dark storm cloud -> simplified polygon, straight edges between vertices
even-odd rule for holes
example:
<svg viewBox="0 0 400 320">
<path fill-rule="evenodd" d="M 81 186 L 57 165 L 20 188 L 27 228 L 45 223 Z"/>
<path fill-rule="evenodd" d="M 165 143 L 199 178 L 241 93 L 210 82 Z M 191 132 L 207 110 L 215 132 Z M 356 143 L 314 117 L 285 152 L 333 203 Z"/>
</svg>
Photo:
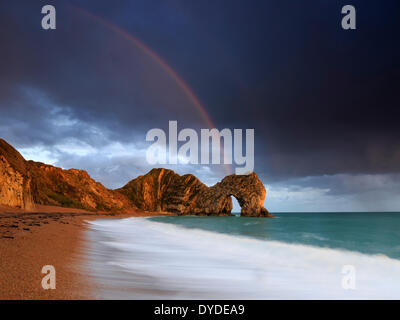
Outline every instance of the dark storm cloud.
<svg viewBox="0 0 400 320">
<path fill-rule="evenodd" d="M 246 9 L 229 17 L 229 34 L 245 34 L 250 37 L 242 43 L 242 56 L 249 57 L 237 63 L 244 80 L 243 96 L 233 95 L 230 112 L 225 114 L 227 122 L 254 126 L 258 135 L 257 153 L 262 152 L 263 160 L 259 157 L 256 163 L 263 172 L 271 177 L 281 177 L 362 172 L 377 173 L 398 171 L 400 162 L 399 97 L 397 93 L 400 73 L 398 36 L 400 32 L 398 16 L 400 9 L 396 2 L 354 1 L 358 15 L 358 31 L 344 32 L 340 27 L 340 3 L 317 1 L 307 2 L 280 1 L 279 5 L 271 5 L 251 15 L 251 23 L 232 23 L 246 18 Z"/>
<path fill-rule="evenodd" d="M 39 145 L 54 145 L 72 137 L 96 147 L 113 142 L 143 142 L 146 131 L 155 127 L 167 127 L 167 120 L 178 120 L 180 127 L 206 127 L 204 122 L 185 93 L 159 64 L 117 33 L 74 8 L 79 6 L 138 37 L 168 62 L 194 90 L 219 128 L 256 128 L 256 171 L 269 181 L 316 175 L 347 173 L 392 173 L 400 171 L 400 145 L 398 84 L 400 79 L 399 6 L 398 1 L 351 1 L 357 9 L 357 31 L 344 31 L 340 27 L 342 1 L 228 1 L 161 1 L 57 1 L 57 30 L 46 32 L 40 29 L 40 9 L 44 1 L 9 1 L 0 3 L 0 39 L 2 46 L 0 53 L 0 82 L 1 134 L 20 146 Z"/>
<path fill-rule="evenodd" d="M 118 139 L 127 140 L 131 139 L 132 133 L 144 131 L 161 124 L 172 115 L 176 119 L 187 118 L 193 122 L 198 117 L 185 93 L 158 63 L 122 36 L 108 27 L 64 2 L 57 3 L 58 29 L 52 33 L 40 29 L 40 5 L 31 1 L 25 5 L 19 4 L 7 6 L 1 12 L 6 18 L 1 20 L 2 42 L 7 44 L 1 52 L 1 82 L 2 92 L 1 101 L 3 117 L 15 117 L 30 123 L 40 122 L 52 117 L 48 111 L 55 107 L 68 110 L 70 116 L 87 122 L 106 127 L 114 132 Z M 40 103 L 36 101 L 36 97 L 28 91 L 46 97 Z M 28 17 L 23 24 L 19 23 L 21 15 Z M 20 107 L 31 111 L 27 113 L 20 112 Z M 187 107 L 191 108 L 190 112 L 185 111 Z"/>
</svg>

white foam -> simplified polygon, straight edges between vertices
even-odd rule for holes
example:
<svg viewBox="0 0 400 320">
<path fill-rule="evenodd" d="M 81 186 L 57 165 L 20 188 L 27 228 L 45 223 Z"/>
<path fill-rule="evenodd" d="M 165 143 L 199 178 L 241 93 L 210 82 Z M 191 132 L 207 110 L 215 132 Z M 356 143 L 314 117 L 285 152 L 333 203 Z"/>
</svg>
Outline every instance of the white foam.
<svg viewBox="0 0 400 320">
<path fill-rule="evenodd" d="M 156 222 L 143 218 L 131 218 L 119 220 L 99 220 L 90 222 L 97 248 L 88 255 L 93 259 L 101 255 L 104 263 L 112 269 L 107 269 L 108 273 L 113 272 L 112 279 L 120 278 L 129 297 L 157 298 L 206 299 L 400 299 L 400 261 L 381 255 L 368 255 L 354 252 L 273 241 L 266 241 L 211 232 L 198 229 L 189 229 L 171 224 Z M 346 290 L 342 288 L 342 269 L 344 265 L 353 265 L 356 271 L 356 290 Z M 107 276 L 104 272 L 99 275 L 99 281 Z M 97 268 L 103 268 L 104 264 L 97 264 Z"/>
</svg>

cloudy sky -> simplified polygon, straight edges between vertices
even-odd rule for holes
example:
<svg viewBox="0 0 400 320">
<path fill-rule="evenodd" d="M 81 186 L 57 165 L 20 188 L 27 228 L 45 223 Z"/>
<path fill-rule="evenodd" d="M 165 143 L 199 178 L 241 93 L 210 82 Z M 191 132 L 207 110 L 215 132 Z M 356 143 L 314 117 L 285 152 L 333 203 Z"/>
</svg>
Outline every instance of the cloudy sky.
<svg viewBox="0 0 400 320">
<path fill-rule="evenodd" d="M 400 93 L 400 5 L 398 1 L 350 0 L 357 10 L 357 30 L 346 31 L 341 28 L 341 7 L 349 2 L 320 0 L 306 1 L 202 1 L 186 0 L 122 1 L 74 1 L 6 0 L 0 2 L 0 136 L 16 147 L 27 158 L 67 168 L 82 168 L 109 188 L 116 188 L 152 168 L 146 161 L 146 132 L 153 128 L 168 128 L 168 120 L 178 120 L 178 128 L 208 128 L 210 119 L 215 128 L 255 128 L 255 170 L 267 187 L 266 207 L 272 211 L 400 211 Z M 224 166 L 186 165 L 167 165 L 180 174 L 192 172 L 207 184 L 214 184 L 226 174 Z M 53 3 L 57 11 L 57 30 L 41 29 L 41 7 Z"/>
</svg>

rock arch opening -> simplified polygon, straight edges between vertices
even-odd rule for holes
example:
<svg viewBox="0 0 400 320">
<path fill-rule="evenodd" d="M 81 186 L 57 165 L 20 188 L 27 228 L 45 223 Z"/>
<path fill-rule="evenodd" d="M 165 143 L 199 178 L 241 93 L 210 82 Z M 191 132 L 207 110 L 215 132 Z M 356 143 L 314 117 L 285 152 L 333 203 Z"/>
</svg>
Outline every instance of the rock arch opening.
<svg viewBox="0 0 400 320">
<path fill-rule="evenodd" d="M 232 203 L 232 209 L 231 213 L 236 215 L 240 215 L 241 211 L 241 207 L 238 201 L 235 196 L 231 195 Z"/>
</svg>

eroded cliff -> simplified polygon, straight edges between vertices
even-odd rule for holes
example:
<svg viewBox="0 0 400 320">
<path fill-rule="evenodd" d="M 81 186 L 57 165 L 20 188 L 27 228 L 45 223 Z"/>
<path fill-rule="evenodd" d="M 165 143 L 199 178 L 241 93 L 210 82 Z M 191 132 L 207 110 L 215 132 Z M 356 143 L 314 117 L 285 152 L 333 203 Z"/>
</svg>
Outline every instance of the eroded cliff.
<svg viewBox="0 0 400 320">
<path fill-rule="evenodd" d="M 232 195 L 237 199 L 241 207 L 241 216 L 267 217 L 271 216 L 263 206 L 266 194 L 264 186 L 255 172 L 248 175 L 232 175 L 225 177 L 222 181 L 211 187 L 206 186 L 197 178 L 191 174 L 180 176 L 171 170 L 163 169 L 153 169 L 148 174 L 139 177 L 131 181 L 125 186 L 117 190 L 125 195 L 140 209 L 150 211 L 161 211 L 174 212 L 181 215 L 186 215 L 190 214 L 199 215 L 230 215 L 232 210 Z"/>
<path fill-rule="evenodd" d="M 160 212 L 172 212 L 182 215 L 230 215 L 232 210 L 232 195 L 237 199 L 241 207 L 241 216 L 270 217 L 269 213 L 263 206 L 266 194 L 264 186 L 255 172 L 248 175 L 230 175 L 212 187 L 208 187 L 193 175 L 189 174 L 181 176 L 171 170 L 163 169 L 153 169 L 148 173 L 133 180 L 123 187 L 116 190 L 110 190 L 90 177 L 86 171 L 74 169 L 65 170 L 60 168 L 32 161 L 26 161 L 21 154 L 5 141 L 0 138 L 0 205 L 4 205 L 22 208 L 28 210 L 33 209 L 35 204 L 49 205 L 98 211 L 128 211 L 137 209 L 145 211 Z"/>
<path fill-rule="evenodd" d="M 34 204 L 50 205 L 98 211 L 122 211 L 129 210 L 134 208 L 132 204 L 125 196 L 118 192 L 106 188 L 100 183 L 92 179 L 86 171 L 73 169 L 65 170 L 49 165 L 32 161 L 26 161 L 21 154 L 5 141 L 0 138 L 0 204 L 30 210 L 34 208 Z"/>
<path fill-rule="evenodd" d="M 30 181 L 25 164 L 26 162 L 19 152 L 2 139 L 0 139 L 0 204 L 29 210 L 33 208 L 34 204 L 30 188 Z"/>
</svg>

